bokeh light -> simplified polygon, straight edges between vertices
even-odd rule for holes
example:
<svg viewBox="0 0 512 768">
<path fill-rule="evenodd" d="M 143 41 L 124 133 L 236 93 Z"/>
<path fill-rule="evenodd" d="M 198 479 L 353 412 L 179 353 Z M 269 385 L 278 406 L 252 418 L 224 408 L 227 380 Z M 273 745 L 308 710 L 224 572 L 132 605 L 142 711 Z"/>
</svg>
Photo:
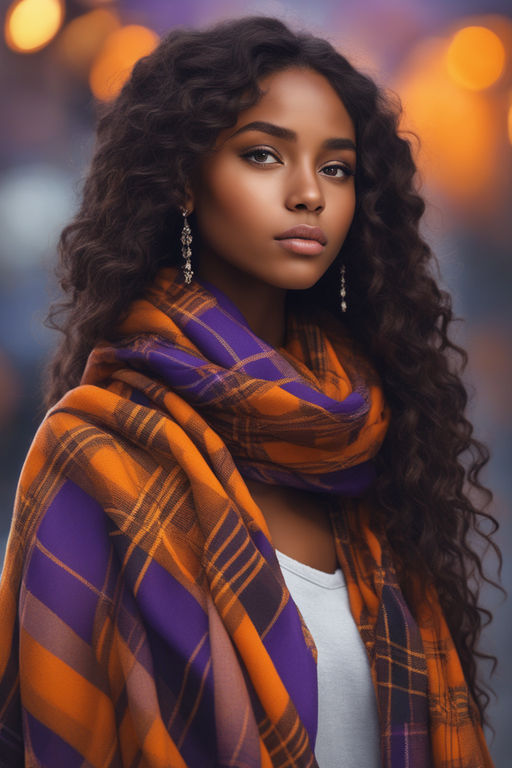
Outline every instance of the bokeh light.
<svg viewBox="0 0 512 768">
<path fill-rule="evenodd" d="M 414 131 L 419 136 L 421 147 L 417 160 L 423 176 L 458 203 L 464 205 L 477 201 L 483 210 L 485 194 L 491 206 L 495 184 L 496 154 L 499 143 L 499 123 L 493 104 L 480 93 L 460 87 L 447 76 L 444 64 L 447 42 L 444 38 L 430 38 L 421 43 L 403 64 L 400 77 L 395 86 L 399 90 L 404 106 L 403 129 Z"/>
<path fill-rule="evenodd" d="M 456 31 L 446 53 L 446 64 L 449 75 L 458 84 L 472 90 L 481 90 L 487 88 L 498 80 L 504 69 L 506 56 L 504 45 L 496 33 L 483 26 L 468 26 Z"/>
<path fill-rule="evenodd" d="M 62 0 L 17 0 L 12 3 L 7 12 L 4 26 L 6 43 L 14 51 L 24 53 L 33 53 L 45 47 L 56 35 L 62 23 L 64 16 L 64 6 Z"/>
<path fill-rule="evenodd" d="M 0 182 L 0 231 L 2 235 L 2 259 L 4 266 L 9 265 L 10 270 L 27 271 L 42 263 L 49 254 L 53 256 L 59 234 L 65 223 L 69 221 L 74 213 L 75 206 L 73 182 L 69 173 L 47 163 L 42 162 L 13 167 L 3 173 Z"/>
<path fill-rule="evenodd" d="M 64 64 L 80 75 L 87 77 L 93 62 L 108 36 L 121 26 L 118 15 L 112 10 L 99 8 L 74 18 L 64 29 L 56 42 L 57 53 Z"/>
<path fill-rule="evenodd" d="M 159 37 L 153 30 L 141 25 L 128 25 L 112 32 L 107 38 L 92 66 L 89 78 L 89 83 L 92 91 L 96 98 L 103 101 L 107 101 L 116 97 L 129 76 L 134 65 L 138 59 L 150 53 L 158 45 Z"/>
</svg>

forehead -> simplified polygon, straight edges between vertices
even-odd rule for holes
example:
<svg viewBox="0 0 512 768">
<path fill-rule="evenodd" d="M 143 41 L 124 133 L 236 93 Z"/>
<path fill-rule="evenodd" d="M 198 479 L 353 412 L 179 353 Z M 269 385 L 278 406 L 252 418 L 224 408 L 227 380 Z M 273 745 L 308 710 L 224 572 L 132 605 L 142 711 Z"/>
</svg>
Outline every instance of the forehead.
<svg viewBox="0 0 512 768">
<path fill-rule="evenodd" d="M 240 127 L 254 120 L 266 120 L 296 131 L 299 136 L 318 136 L 319 139 L 334 136 L 342 136 L 355 140 L 355 131 L 353 123 L 340 97 L 326 78 L 315 70 L 298 68 L 291 68 L 265 76 L 258 82 L 264 93 L 258 102 L 240 113 L 235 126 L 222 132 L 219 138 L 221 142 Z"/>
</svg>

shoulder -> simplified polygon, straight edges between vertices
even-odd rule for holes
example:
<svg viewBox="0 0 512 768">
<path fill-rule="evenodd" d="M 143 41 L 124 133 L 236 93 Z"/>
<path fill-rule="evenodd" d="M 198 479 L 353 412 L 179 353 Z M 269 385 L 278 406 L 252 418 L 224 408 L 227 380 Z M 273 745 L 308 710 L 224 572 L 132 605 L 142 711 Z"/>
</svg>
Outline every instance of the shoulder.
<svg viewBox="0 0 512 768">
<path fill-rule="evenodd" d="M 109 520 L 100 504 L 71 480 L 66 478 L 45 511 L 35 532 L 29 556 L 26 562 L 24 581 L 27 590 L 33 596 L 58 612 L 64 609 L 69 613 L 69 623 L 73 624 L 74 618 L 83 623 L 89 606 L 92 618 L 99 594 L 104 591 L 105 579 L 110 556 Z M 92 623 L 88 619 L 87 627 Z"/>
<path fill-rule="evenodd" d="M 129 499 L 136 499 L 145 483 L 150 469 L 137 453 L 137 449 L 126 441 L 115 425 L 116 412 L 127 399 L 93 386 L 81 386 L 71 391 L 46 414 L 35 435 L 26 457 L 18 483 L 10 538 L 17 537 L 19 546 L 26 547 L 39 529 L 56 533 L 60 526 L 79 525 L 73 517 L 80 514 L 92 525 L 97 510 L 105 509 L 117 494 Z"/>
</svg>

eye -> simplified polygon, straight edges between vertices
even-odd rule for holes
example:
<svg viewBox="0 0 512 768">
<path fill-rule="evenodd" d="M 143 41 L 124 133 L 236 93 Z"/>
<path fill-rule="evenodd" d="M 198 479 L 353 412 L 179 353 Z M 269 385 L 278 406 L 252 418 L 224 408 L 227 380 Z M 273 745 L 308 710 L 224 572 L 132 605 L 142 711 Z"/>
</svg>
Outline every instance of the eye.
<svg viewBox="0 0 512 768">
<path fill-rule="evenodd" d="M 269 165 L 274 163 L 265 161 L 265 158 L 273 158 L 277 161 L 276 155 L 267 149 L 261 148 L 256 148 L 243 154 L 242 157 L 247 158 L 249 161 L 259 165 Z M 260 160 L 263 155 L 263 159 L 261 162 Z"/>
<path fill-rule="evenodd" d="M 244 153 L 241 156 L 253 164 L 262 166 L 265 165 L 272 165 L 280 162 L 275 153 L 264 147 L 258 147 Z M 325 167 L 320 170 L 325 171 L 334 171 L 325 175 L 340 180 L 354 175 L 354 172 L 350 166 L 342 164 L 334 164 Z M 273 163 L 272 158 L 277 161 Z"/>
<path fill-rule="evenodd" d="M 344 165 L 340 165 L 336 164 L 336 165 L 325 166 L 322 171 L 330 170 L 334 170 L 334 173 L 328 173 L 327 175 L 333 178 L 339 178 L 337 179 L 347 178 L 354 175 L 354 171 L 350 166 Z M 338 174 L 338 171 L 341 171 L 341 174 Z"/>
</svg>

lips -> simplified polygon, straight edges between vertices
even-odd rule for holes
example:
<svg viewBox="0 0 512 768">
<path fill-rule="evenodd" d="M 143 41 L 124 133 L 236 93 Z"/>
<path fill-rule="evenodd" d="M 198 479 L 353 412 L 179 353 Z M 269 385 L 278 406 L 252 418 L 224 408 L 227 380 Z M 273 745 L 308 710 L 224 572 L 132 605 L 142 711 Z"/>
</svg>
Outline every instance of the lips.
<svg viewBox="0 0 512 768">
<path fill-rule="evenodd" d="M 324 232 L 320 228 L 307 225 L 300 225 L 287 230 L 274 238 L 280 240 L 295 238 L 309 240 L 315 240 L 325 246 L 327 242 L 327 238 Z"/>
</svg>

